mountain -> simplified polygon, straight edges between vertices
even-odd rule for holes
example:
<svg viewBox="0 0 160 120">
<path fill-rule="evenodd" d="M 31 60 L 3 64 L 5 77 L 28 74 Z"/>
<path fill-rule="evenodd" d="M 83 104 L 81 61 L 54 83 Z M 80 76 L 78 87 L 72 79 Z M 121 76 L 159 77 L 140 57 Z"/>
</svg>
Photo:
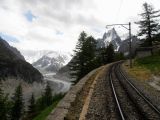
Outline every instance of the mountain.
<svg viewBox="0 0 160 120">
<path fill-rule="evenodd" d="M 32 65 L 43 73 L 44 72 L 57 72 L 61 67 L 65 65 L 71 60 L 71 56 L 70 53 L 66 52 L 51 51 L 47 50 L 35 51 L 33 51 L 29 50 L 31 51 L 22 51 L 22 54 L 26 57 L 24 58 L 32 64 Z"/>
<path fill-rule="evenodd" d="M 126 56 L 130 55 L 129 54 L 129 41 L 130 43 L 129 35 L 128 33 L 121 36 L 121 37 L 119 36 L 114 28 L 113 27 L 110 31 L 109 29 L 107 33 L 106 31 L 101 39 L 97 39 L 97 48 L 105 48 L 111 43 L 113 44 L 114 48 L 115 51 L 121 53 L 122 53 Z M 139 47 L 139 44 L 141 44 L 139 39 L 135 36 L 132 35 L 132 53 L 134 56 L 136 49 L 137 48 Z"/>
<path fill-rule="evenodd" d="M 126 40 L 122 41 L 121 46 L 119 48 L 118 52 L 121 53 L 122 53 L 126 56 L 130 55 L 129 54 L 129 44 L 130 40 L 128 37 Z M 141 42 L 136 36 L 132 36 L 132 41 L 131 45 L 132 47 L 131 46 L 132 55 L 134 55 L 137 48 L 140 46 Z"/>
<path fill-rule="evenodd" d="M 32 63 L 37 61 L 39 59 L 45 54 L 46 54 L 46 51 L 39 51 L 25 50 L 21 50 L 22 55 L 24 56 L 26 61 L 32 64 Z"/>
<path fill-rule="evenodd" d="M 129 38 L 129 33 L 125 33 L 124 35 L 123 33 L 120 37 L 122 41 L 123 41 Z M 132 36 L 134 36 L 133 34 Z"/>
<path fill-rule="evenodd" d="M 9 45 L 6 41 L 1 38 L 0 39 L 0 79 L 2 79 L 4 80 L 9 77 L 21 78 L 22 79 L 29 83 L 31 83 L 35 81 L 40 82 L 44 79 L 43 78 L 40 72 L 34 68 L 31 64 L 27 63 L 24 58 L 19 51 L 15 48 Z"/>
<path fill-rule="evenodd" d="M 75 79 L 71 77 L 70 72 L 70 67 L 74 59 L 74 57 L 70 60 L 71 61 L 67 63 L 69 64 L 67 64 L 58 70 L 54 76 L 54 78 L 55 78 L 67 81 L 74 81 Z"/>
<path fill-rule="evenodd" d="M 121 39 L 114 28 L 113 28 L 107 32 L 105 32 L 102 38 L 97 40 L 97 48 L 101 48 L 106 47 L 111 43 L 113 44 L 115 50 L 118 51 L 118 50 L 120 46 L 122 41 L 121 40 Z"/>
<path fill-rule="evenodd" d="M 63 57 L 61 56 L 56 57 L 58 58 L 50 57 L 49 57 L 45 55 L 43 56 L 41 57 L 43 58 L 41 58 L 32 64 L 34 67 L 40 70 L 51 71 L 55 72 L 59 70 L 63 65 L 63 64 L 65 61 Z"/>
<path fill-rule="evenodd" d="M 15 48 L 11 46 L 4 40 L 0 37 L 0 57 L 3 58 L 1 57 L 8 59 L 19 60 L 17 59 L 25 61 L 24 57 L 23 57 L 19 51 Z"/>
</svg>

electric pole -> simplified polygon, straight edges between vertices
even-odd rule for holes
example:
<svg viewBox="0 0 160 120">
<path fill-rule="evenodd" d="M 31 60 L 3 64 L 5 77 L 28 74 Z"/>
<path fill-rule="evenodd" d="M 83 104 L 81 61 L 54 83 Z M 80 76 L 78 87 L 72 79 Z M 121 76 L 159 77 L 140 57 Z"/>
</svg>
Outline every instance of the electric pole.
<svg viewBox="0 0 160 120">
<path fill-rule="evenodd" d="M 129 21 L 129 24 L 116 24 L 106 25 L 106 29 L 108 26 L 115 26 L 119 25 L 123 27 L 129 31 L 129 58 L 130 64 L 130 68 L 132 68 L 132 43 L 131 30 L 131 23 Z M 126 25 L 130 27 L 129 28 L 125 27 Z"/>
<path fill-rule="evenodd" d="M 131 30 L 131 23 L 129 21 L 129 40 L 130 38 L 129 45 L 129 53 L 130 55 L 129 54 L 130 60 L 130 68 L 132 68 L 132 43 Z"/>
</svg>

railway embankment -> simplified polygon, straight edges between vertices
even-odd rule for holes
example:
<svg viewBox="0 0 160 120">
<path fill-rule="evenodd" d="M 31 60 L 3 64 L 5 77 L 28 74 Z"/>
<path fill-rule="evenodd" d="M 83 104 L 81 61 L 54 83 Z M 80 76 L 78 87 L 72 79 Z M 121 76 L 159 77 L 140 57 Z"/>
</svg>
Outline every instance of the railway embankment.
<svg viewBox="0 0 160 120">
<path fill-rule="evenodd" d="M 106 69 L 106 66 L 102 66 L 102 67 L 96 69 L 92 71 L 79 81 L 76 85 L 72 87 L 62 100 L 58 103 L 57 107 L 53 110 L 47 118 L 47 120 L 70 120 L 83 119 L 85 116 L 88 110 L 88 107 L 91 100 L 90 96 L 92 96 L 93 90 L 94 89 L 96 84 L 99 81 L 97 81 L 101 75 Z"/>
<path fill-rule="evenodd" d="M 122 64 L 121 68 L 127 76 L 130 81 L 153 103 L 159 110 L 160 108 L 160 102 L 159 104 L 160 98 L 160 66 L 160 60 L 155 58 L 152 59 L 148 57 L 145 61 L 145 57 L 142 61 L 140 60 L 139 62 L 141 63 L 135 63 L 133 68 L 131 69 L 130 70 L 129 65 L 127 61 Z"/>
</svg>

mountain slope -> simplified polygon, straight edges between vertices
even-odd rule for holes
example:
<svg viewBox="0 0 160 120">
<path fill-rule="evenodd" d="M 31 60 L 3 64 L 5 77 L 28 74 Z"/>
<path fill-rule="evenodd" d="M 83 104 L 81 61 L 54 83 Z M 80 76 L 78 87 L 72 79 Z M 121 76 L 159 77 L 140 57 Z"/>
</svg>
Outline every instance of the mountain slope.
<svg viewBox="0 0 160 120">
<path fill-rule="evenodd" d="M 40 82 L 44 79 L 43 78 L 40 72 L 34 68 L 31 64 L 27 63 L 24 58 L 16 48 L 10 46 L 6 41 L 1 38 L 0 39 L 0 70 L 0 79 L 6 80 L 5 79 L 8 77 L 13 77 L 20 78 L 26 81 L 27 82 L 31 83 L 35 81 Z"/>
<path fill-rule="evenodd" d="M 111 43 L 113 44 L 115 50 L 117 51 L 119 48 L 121 44 L 121 39 L 114 28 L 113 28 L 107 32 L 105 32 L 102 38 L 103 39 L 99 39 L 97 40 L 98 44 L 97 42 L 97 48 L 101 48 L 106 47 Z"/>
<path fill-rule="evenodd" d="M 121 37 L 119 36 L 114 28 L 113 28 L 107 32 L 106 31 L 101 39 L 97 39 L 97 48 L 106 48 L 110 43 L 113 44 L 114 48 L 114 50 L 120 53 L 122 53 L 126 56 L 130 55 L 129 54 L 129 41 L 130 43 L 129 35 L 128 33 L 121 36 Z M 137 37 L 132 35 L 132 55 L 134 55 L 136 50 L 139 46 L 141 42 L 140 41 Z"/>
<path fill-rule="evenodd" d="M 53 76 L 56 78 L 61 79 L 67 81 L 74 81 L 75 79 L 71 77 L 70 72 L 70 67 L 74 59 L 75 58 L 72 58 L 69 63 L 61 68 L 57 71 L 56 75 Z"/>
<path fill-rule="evenodd" d="M 4 40 L 0 37 L 0 57 L 3 58 L 17 60 L 19 60 L 17 59 L 25 61 L 24 57 L 23 57 L 19 51 L 15 48 L 11 46 Z"/>
<path fill-rule="evenodd" d="M 39 69 L 43 69 L 43 70 L 56 72 L 57 71 L 63 66 L 64 61 L 63 57 L 59 56 L 58 58 L 52 58 L 45 55 L 44 56 L 32 64 L 35 68 Z"/>
<path fill-rule="evenodd" d="M 62 52 L 52 51 L 47 50 L 33 51 L 29 50 L 31 51 L 22 51 L 22 54 L 26 57 L 24 58 L 28 61 L 36 68 L 42 73 L 49 72 L 57 72 L 61 67 L 65 65 L 70 61 L 71 57 L 70 53 L 66 52 Z"/>
<path fill-rule="evenodd" d="M 123 41 L 122 42 L 120 47 L 119 48 L 118 52 L 121 53 L 122 53 L 126 56 L 130 55 L 129 54 L 129 45 L 130 39 L 129 38 Z M 132 36 L 132 43 L 131 44 L 132 48 L 131 46 L 132 55 L 134 56 L 136 50 L 140 45 L 141 41 L 135 36 Z"/>
<path fill-rule="evenodd" d="M 63 63 L 66 64 L 70 61 L 71 58 L 70 53 L 66 52 L 62 52 L 47 50 L 41 50 L 37 51 L 29 50 L 21 50 L 22 55 L 25 57 L 26 61 L 32 64 L 33 63 L 37 61 L 43 57 L 43 56 L 47 56 L 51 58 L 56 58 L 60 56 L 64 57 L 65 62 Z"/>
</svg>

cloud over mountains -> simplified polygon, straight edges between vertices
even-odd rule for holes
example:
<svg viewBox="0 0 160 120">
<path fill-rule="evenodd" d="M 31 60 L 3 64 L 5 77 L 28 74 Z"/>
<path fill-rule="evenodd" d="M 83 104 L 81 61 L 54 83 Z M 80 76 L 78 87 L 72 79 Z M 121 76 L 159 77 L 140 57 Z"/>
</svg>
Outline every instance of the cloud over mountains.
<svg viewBox="0 0 160 120">
<path fill-rule="evenodd" d="M 137 0 L 129 2 L 125 0 L 121 1 L 122 0 L 111 0 L 113 1 L 107 0 L 0 0 L 0 13 L 1 17 L 0 22 L 0 33 L 16 38 L 20 42 L 11 42 L 9 43 L 20 49 L 30 49 L 34 50 L 47 49 L 58 50 L 71 51 L 74 47 L 77 40 L 80 32 L 83 30 L 87 31 L 90 34 L 96 37 L 100 36 L 104 33 L 105 25 L 115 22 L 127 22 L 130 18 L 134 18 L 141 9 L 141 5 L 145 0 Z M 152 1 L 157 5 L 158 0 L 146 0 L 152 3 Z"/>
</svg>

